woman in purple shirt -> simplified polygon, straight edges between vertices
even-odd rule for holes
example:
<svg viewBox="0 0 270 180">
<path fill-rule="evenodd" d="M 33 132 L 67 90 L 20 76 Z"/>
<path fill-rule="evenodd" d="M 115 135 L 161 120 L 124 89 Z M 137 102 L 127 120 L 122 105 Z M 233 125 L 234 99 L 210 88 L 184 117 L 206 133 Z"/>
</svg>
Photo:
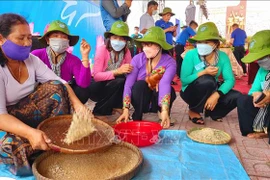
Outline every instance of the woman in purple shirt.
<svg viewBox="0 0 270 180">
<path fill-rule="evenodd" d="M 165 34 L 163 30 L 159 27 L 151 27 L 145 34 L 142 39 L 136 39 L 137 42 L 141 43 L 144 52 L 137 55 L 133 58 L 131 64 L 133 67 L 132 71 L 127 77 L 125 84 L 123 96 L 123 114 L 118 118 L 117 123 L 119 123 L 123 120 L 127 123 L 129 116 L 129 110 L 131 103 L 135 110 L 132 116 L 132 120 L 142 120 L 143 113 L 150 112 L 154 112 L 161 111 L 161 125 L 165 128 L 169 128 L 171 120 L 170 117 L 170 111 L 172 104 L 176 97 L 174 89 L 171 86 L 171 82 L 176 72 L 176 63 L 174 59 L 164 51 L 174 48 L 166 42 Z"/>
<path fill-rule="evenodd" d="M 75 46 L 79 39 L 79 36 L 74 36 L 70 35 L 68 28 L 66 24 L 60 21 L 56 20 L 51 23 L 48 28 L 45 34 L 39 39 L 41 43 L 49 46 L 43 49 L 33 50 L 32 54 L 40 58 L 48 67 L 54 71 L 54 73 L 69 83 L 77 96 L 83 104 L 86 103 L 89 97 L 88 87 L 90 84 L 91 79 L 91 75 L 88 56 L 91 49 L 90 45 L 83 39 L 80 45 L 80 49 L 82 57 L 82 60 L 66 51 L 69 46 Z"/>
<path fill-rule="evenodd" d="M 35 128 L 45 119 L 62 114 L 69 114 L 70 108 L 69 99 L 73 107 L 76 112 L 84 106 L 75 95 L 71 87 L 62 79 L 56 75 L 41 61 L 35 56 L 30 54 L 32 37 L 28 23 L 24 18 L 16 14 L 2 14 L 0 17 L 0 162 L 8 165 L 12 173 L 19 175 L 27 175 L 32 174 L 31 167 L 31 160 L 36 150 L 49 150 L 48 145 L 51 141 L 45 133 Z M 36 87 L 37 83 L 41 84 Z"/>
</svg>

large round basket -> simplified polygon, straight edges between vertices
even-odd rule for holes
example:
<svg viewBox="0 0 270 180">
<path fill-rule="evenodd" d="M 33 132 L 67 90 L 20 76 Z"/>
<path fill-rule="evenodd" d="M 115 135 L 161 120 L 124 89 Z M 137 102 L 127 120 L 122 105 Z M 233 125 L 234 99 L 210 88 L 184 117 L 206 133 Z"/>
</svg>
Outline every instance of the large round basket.
<svg viewBox="0 0 270 180">
<path fill-rule="evenodd" d="M 135 146 L 131 144 L 125 142 L 121 142 L 118 144 L 114 144 L 109 148 L 103 151 L 94 153 L 86 154 L 66 154 L 54 152 L 55 151 L 46 152 L 39 156 L 34 162 L 32 167 L 33 173 L 37 180 L 49 180 L 53 179 L 60 180 L 73 180 L 77 179 L 82 180 L 96 179 L 94 180 L 103 179 L 109 179 L 126 180 L 130 179 L 137 174 L 141 167 L 143 162 L 143 156 L 140 150 Z"/>
<path fill-rule="evenodd" d="M 50 145 L 51 149 L 59 152 L 68 153 L 85 153 L 96 152 L 111 146 L 115 139 L 115 136 L 113 128 L 107 124 L 97 119 L 93 119 L 92 122 L 97 130 L 89 135 L 90 136 L 85 137 L 80 140 L 76 141 L 69 145 L 63 142 L 63 141 L 70 126 L 72 119 L 72 115 L 61 115 L 59 116 L 53 117 L 45 120 L 39 124 L 38 129 L 42 130 L 52 141 Z"/>
<path fill-rule="evenodd" d="M 202 143 L 213 144 L 226 144 L 230 142 L 231 138 L 231 136 L 225 132 L 223 131 L 211 128 L 202 128 L 197 127 L 193 128 L 187 132 L 187 136 L 191 139 L 198 142 Z"/>
</svg>

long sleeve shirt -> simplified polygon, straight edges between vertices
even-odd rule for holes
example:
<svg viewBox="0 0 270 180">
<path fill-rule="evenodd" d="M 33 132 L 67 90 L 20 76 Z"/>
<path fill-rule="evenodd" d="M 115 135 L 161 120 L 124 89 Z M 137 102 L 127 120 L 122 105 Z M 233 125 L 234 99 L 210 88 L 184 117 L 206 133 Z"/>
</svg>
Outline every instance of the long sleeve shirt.
<svg viewBox="0 0 270 180">
<path fill-rule="evenodd" d="M 202 62 L 198 54 L 197 49 L 193 49 L 193 50 L 188 51 L 184 58 L 181 69 L 181 73 L 182 91 L 185 91 L 188 85 L 198 78 L 198 73 L 204 70 L 206 68 L 200 65 Z M 218 52 L 219 54 L 219 59 L 217 64 L 218 70 L 218 72 L 215 77 L 217 81 L 221 73 L 224 81 L 224 83 L 219 87 L 218 91 L 219 89 L 223 94 L 227 94 L 233 87 L 235 84 L 235 80 L 230 61 L 226 53 L 223 52 L 219 50 Z"/>
<path fill-rule="evenodd" d="M 50 80 L 58 80 L 62 82 L 65 85 L 66 81 L 57 76 L 54 72 L 47 67 L 39 58 L 35 56 L 30 54 L 29 58 L 24 61 L 25 64 L 28 71 L 29 76 L 27 80 L 23 83 L 21 84 L 16 80 L 14 78 L 9 70 L 7 66 L 2 67 L 1 65 L 0 68 L 0 114 L 7 114 L 7 111 L 6 107 L 17 103 L 23 98 L 27 96 L 33 92 L 36 84 L 36 82 L 43 83 L 44 83 Z"/>
<path fill-rule="evenodd" d="M 66 57 L 64 61 L 61 66 L 61 78 L 68 82 L 69 81 L 73 79 L 74 76 L 75 78 L 76 84 L 80 87 L 85 88 L 89 86 L 91 81 L 91 76 L 90 67 L 84 67 L 84 66 L 79 58 L 67 52 Z M 42 48 L 44 49 L 38 49 L 31 52 L 31 54 L 32 54 L 38 57 L 51 69 L 52 69 L 48 56 L 47 51 L 46 53 L 46 48 Z"/>
<path fill-rule="evenodd" d="M 265 78 L 269 71 L 270 70 L 266 70 L 262 68 L 259 68 L 258 72 L 257 73 L 251 88 L 248 94 L 251 95 L 255 92 L 261 92 L 263 91 L 263 87 L 265 82 Z"/>
<path fill-rule="evenodd" d="M 176 63 L 174 59 L 170 56 L 167 54 L 162 54 L 160 60 L 152 72 L 157 70 L 158 69 L 162 69 L 165 71 L 159 83 L 158 88 L 159 90 L 158 95 L 159 93 L 158 102 L 159 106 L 162 107 L 162 105 L 170 105 L 171 83 L 175 74 L 176 70 Z M 147 75 L 146 69 L 147 59 L 144 52 L 142 52 L 134 57 L 131 62 L 133 69 L 131 73 L 127 75 L 127 76 L 124 88 L 123 99 L 123 106 L 125 107 L 129 107 L 131 102 L 131 91 L 133 86 L 136 81 L 141 80 L 145 80 Z"/>
<path fill-rule="evenodd" d="M 93 74 L 94 79 L 96 82 L 101 81 L 103 81 L 115 79 L 113 72 L 114 71 L 106 71 L 109 61 L 111 61 L 110 53 L 107 49 L 105 45 L 101 45 L 103 46 L 99 46 L 96 50 L 96 54 L 94 59 Z M 122 62 L 119 66 L 119 67 L 123 64 L 130 64 L 132 58 L 130 52 L 127 48 L 122 61 Z"/>
</svg>

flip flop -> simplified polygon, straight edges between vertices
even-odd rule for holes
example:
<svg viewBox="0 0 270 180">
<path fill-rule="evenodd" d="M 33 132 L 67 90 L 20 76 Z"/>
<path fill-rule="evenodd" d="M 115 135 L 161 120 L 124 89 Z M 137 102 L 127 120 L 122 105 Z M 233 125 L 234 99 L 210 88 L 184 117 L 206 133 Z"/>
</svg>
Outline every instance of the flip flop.
<svg viewBox="0 0 270 180">
<path fill-rule="evenodd" d="M 197 117 L 191 118 L 189 115 L 189 121 L 190 119 L 193 123 L 201 125 L 204 125 L 204 119 L 201 117 Z M 198 122 L 200 120 L 203 122 Z"/>
</svg>

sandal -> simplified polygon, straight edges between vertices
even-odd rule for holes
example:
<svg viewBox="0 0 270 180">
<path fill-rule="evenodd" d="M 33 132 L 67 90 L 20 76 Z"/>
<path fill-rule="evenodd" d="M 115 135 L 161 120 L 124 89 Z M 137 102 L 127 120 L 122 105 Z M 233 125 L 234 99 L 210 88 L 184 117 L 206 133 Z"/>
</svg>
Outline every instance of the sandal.
<svg viewBox="0 0 270 180">
<path fill-rule="evenodd" d="M 204 125 L 204 119 L 201 117 L 197 117 L 191 118 L 189 115 L 189 121 L 190 119 L 193 123 L 201 125 Z M 198 122 L 201 121 L 203 122 Z"/>
</svg>

